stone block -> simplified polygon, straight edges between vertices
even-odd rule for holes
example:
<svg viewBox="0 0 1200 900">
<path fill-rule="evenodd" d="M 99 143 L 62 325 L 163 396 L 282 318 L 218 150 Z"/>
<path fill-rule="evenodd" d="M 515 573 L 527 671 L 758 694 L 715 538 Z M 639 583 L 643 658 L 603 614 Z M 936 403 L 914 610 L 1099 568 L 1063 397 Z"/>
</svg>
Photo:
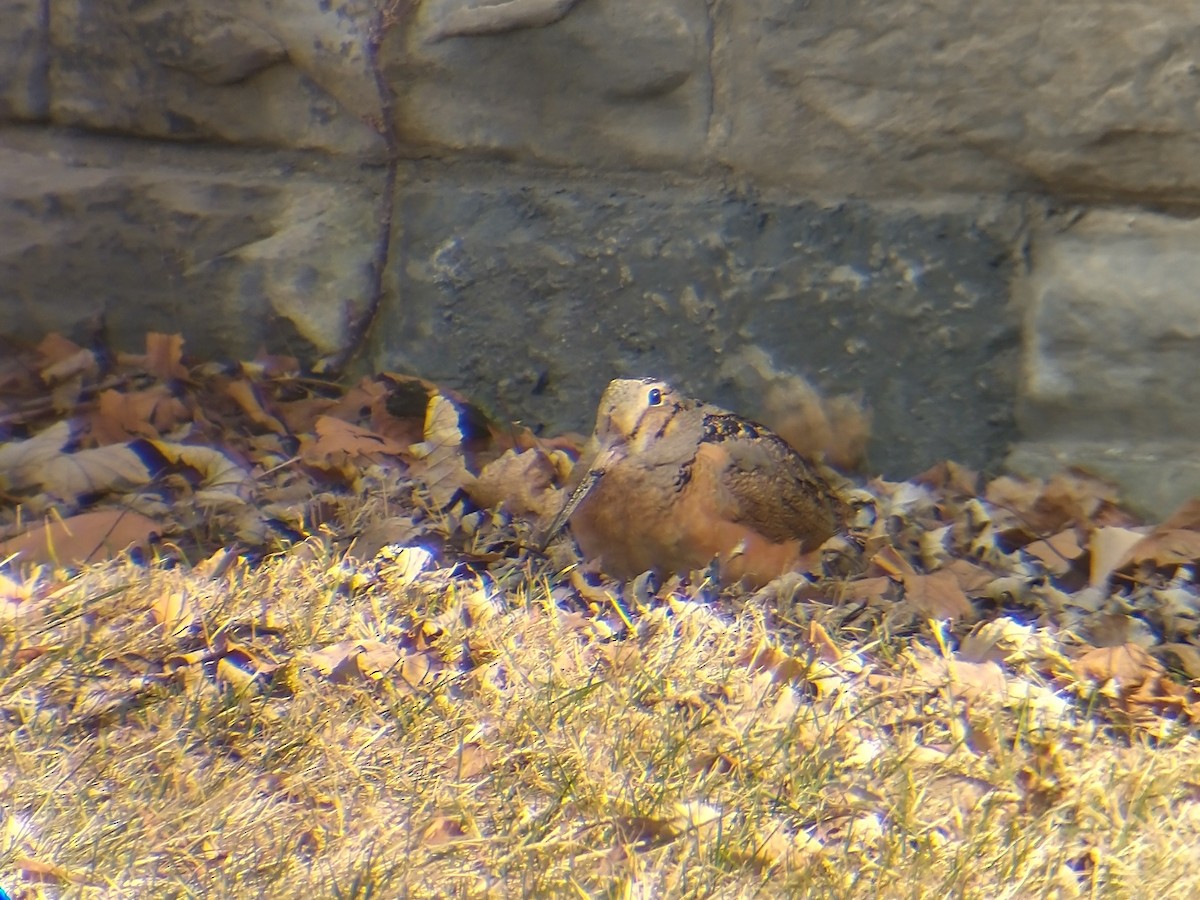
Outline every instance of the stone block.
<svg viewBox="0 0 1200 900">
<path fill-rule="evenodd" d="M 711 102 L 708 16 L 704 0 L 524 0 L 488 5 L 459 0 L 433 0 L 421 4 L 409 27 L 394 29 L 382 46 L 381 57 L 388 81 L 396 94 L 396 128 L 409 148 L 437 155 L 457 151 L 574 165 L 691 167 L 705 160 Z"/>
<path fill-rule="evenodd" d="M 1200 279 L 1200 223 L 1147 213 L 1094 210 L 1065 225 L 1051 221 L 1034 232 L 1030 247 L 1031 269 L 1019 292 L 1026 307 L 1021 426 L 1029 440 L 1075 439 L 1080 440 L 1124 439 L 1133 434 L 1150 439 L 1200 439 L 1200 421 L 1194 413 L 1200 404 L 1200 380 L 1196 376 L 1200 347 L 1200 305 L 1196 294 Z"/>
<path fill-rule="evenodd" d="M 1200 171 L 1194 163 L 1200 136 L 1200 26 L 1194 5 L 1183 0 L 1151 0 L 1135 4 L 1112 0 L 1015 0 L 1001 4 L 944 0 L 743 0 L 715 5 L 713 74 L 718 157 L 738 171 L 763 181 L 834 193 L 1033 190 L 1091 198 L 1193 202 L 1200 198 Z"/>
<path fill-rule="evenodd" d="M 319 3 L 302 0 L 251 0 L 247 2 L 130 4 L 111 0 L 55 0 L 51 28 L 53 46 L 50 66 L 51 112 L 54 123 L 161 139 L 316 149 L 353 154 L 383 154 L 384 142 L 372 121 L 380 121 L 382 106 L 364 46 L 373 8 L 366 0 Z"/>
<path fill-rule="evenodd" d="M 766 359 L 779 372 L 798 372 L 827 392 L 862 392 L 875 414 L 870 463 L 893 475 L 910 475 L 947 456 L 980 467 L 999 463 L 1012 437 L 1019 317 L 1009 303 L 1010 251 L 1020 215 L 1006 205 L 896 206 L 783 202 L 718 190 L 705 183 L 665 186 L 656 181 L 523 178 L 481 168 L 474 178 L 428 164 L 399 190 L 389 283 L 398 302 L 383 311 L 372 356 L 375 366 L 408 369 L 470 391 L 503 417 L 520 418 L 536 428 L 590 430 L 599 393 L 616 376 L 656 375 L 670 378 L 690 393 L 757 416 L 761 409 L 751 360 Z"/>
<path fill-rule="evenodd" d="M 49 93 L 47 74 L 49 66 L 49 37 L 47 17 L 47 4 L 38 0 L 1 0 L 0 9 L 0 122 L 40 120 L 48 117 Z"/>
<path fill-rule="evenodd" d="M 249 358 L 262 346 L 309 357 L 341 348 L 349 338 L 349 321 L 361 313 L 371 294 L 371 270 L 378 248 L 379 186 L 303 170 L 250 152 L 204 148 L 157 147 L 85 138 L 47 140 L 45 135 L 0 134 L 0 315 L 6 335 L 35 341 L 51 330 L 65 330 L 102 312 L 117 347 L 138 348 L 147 330 L 184 333 L 190 351 L 212 358 Z"/>
</svg>

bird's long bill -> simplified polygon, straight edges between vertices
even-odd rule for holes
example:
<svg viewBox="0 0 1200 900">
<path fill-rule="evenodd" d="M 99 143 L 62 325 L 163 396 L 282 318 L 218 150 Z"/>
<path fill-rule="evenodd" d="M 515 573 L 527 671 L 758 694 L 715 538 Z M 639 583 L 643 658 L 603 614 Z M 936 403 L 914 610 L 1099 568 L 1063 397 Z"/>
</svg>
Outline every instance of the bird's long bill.
<svg viewBox="0 0 1200 900">
<path fill-rule="evenodd" d="M 588 496 L 603 475 L 606 467 L 616 455 L 611 448 L 600 448 L 589 458 L 586 453 L 576 464 L 581 477 L 577 479 L 574 472 L 568 483 L 569 491 L 561 507 L 549 525 L 541 534 L 535 543 L 538 552 L 544 552 L 549 543 L 558 534 L 581 504 Z"/>
</svg>

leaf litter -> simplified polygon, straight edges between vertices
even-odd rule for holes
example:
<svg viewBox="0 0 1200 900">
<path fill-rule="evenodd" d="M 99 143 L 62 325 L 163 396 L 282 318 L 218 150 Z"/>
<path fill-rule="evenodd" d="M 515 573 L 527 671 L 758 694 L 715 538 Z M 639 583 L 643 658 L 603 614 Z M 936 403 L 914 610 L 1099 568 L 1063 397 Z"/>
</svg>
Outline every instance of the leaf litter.
<svg viewBox="0 0 1200 900">
<path fill-rule="evenodd" d="M 1197 723 L 1200 504 L 1192 501 L 1156 527 L 1125 514 L 1112 487 L 1074 470 L 1043 481 L 982 477 L 948 461 L 904 483 L 872 479 L 853 489 L 854 527 L 825 546 L 818 562 L 747 597 L 704 576 L 612 583 L 581 564 L 566 539 L 537 556 L 525 542 L 555 507 L 581 437 L 547 439 L 494 424 L 462 397 L 424 380 L 385 372 L 342 387 L 305 374 L 294 360 L 268 356 L 235 365 L 187 361 L 180 336 L 149 334 L 144 354 L 95 353 L 54 335 L 0 370 L 0 722 L 0 883 L 26 897 L 62 891 L 239 896 L 513 894 L 937 896 L 1189 896 L 1200 886 Z M 849 422 L 838 452 L 860 445 L 865 419 L 821 413 L 805 387 L 796 421 Z M 775 385 L 771 407 L 786 418 L 786 386 Z"/>
</svg>

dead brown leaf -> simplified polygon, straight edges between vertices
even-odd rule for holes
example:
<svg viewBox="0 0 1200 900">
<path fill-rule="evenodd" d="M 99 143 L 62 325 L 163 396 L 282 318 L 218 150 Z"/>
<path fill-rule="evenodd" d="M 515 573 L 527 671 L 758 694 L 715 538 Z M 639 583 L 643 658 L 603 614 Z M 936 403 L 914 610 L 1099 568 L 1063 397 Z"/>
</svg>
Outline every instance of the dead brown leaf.
<svg viewBox="0 0 1200 900">
<path fill-rule="evenodd" d="M 381 464 L 398 459 L 408 448 L 362 427 L 327 415 L 317 417 L 315 425 L 315 437 L 301 436 L 300 456 L 304 462 L 314 468 L 338 474 L 352 484 L 363 464 Z"/>
<path fill-rule="evenodd" d="M 168 637 L 179 637 L 189 632 L 198 622 L 198 613 L 194 602 L 188 593 L 182 590 L 168 590 L 158 595 L 151 607 L 151 614 L 154 621 Z"/>
<path fill-rule="evenodd" d="M 904 586 L 904 599 L 922 616 L 953 621 L 972 618 L 976 611 L 966 596 L 954 572 L 942 570 L 929 574 L 904 574 L 901 579 Z"/>
<path fill-rule="evenodd" d="M 538 448 L 518 453 L 508 449 L 500 458 L 485 465 L 478 478 L 467 485 L 467 490 L 473 500 L 483 508 L 491 509 L 502 508 L 516 516 L 535 520 L 551 517 L 561 504 L 561 492 L 553 486 L 558 474 L 549 457 Z"/>
<path fill-rule="evenodd" d="M 1200 531 L 1200 497 L 1195 497 L 1186 501 L 1161 523 L 1157 526 L 1156 531 L 1190 530 Z"/>
<path fill-rule="evenodd" d="M 946 658 L 921 651 L 919 647 L 913 658 L 918 678 L 920 682 L 931 688 L 947 688 L 953 697 L 975 702 L 985 700 L 999 700 L 1005 698 L 1008 692 L 1008 681 L 1002 668 L 995 661 L 969 662 L 953 657 Z"/>
<path fill-rule="evenodd" d="M 915 483 L 927 485 L 952 496 L 975 497 L 978 491 L 979 473 L 954 462 L 947 460 L 938 463 L 912 478 Z"/>
<path fill-rule="evenodd" d="M 1081 470 L 1072 469 L 1055 475 L 1048 481 L 1002 476 L 991 481 L 985 489 L 985 497 L 993 505 L 1014 515 L 1031 535 L 1041 536 L 1060 532 L 1070 525 L 1130 525 L 1134 519 L 1119 510 L 1117 490 L 1107 482 Z"/>
<path fill-rule="evenodd" d="M 184 340 L 182 334 L 167 334 L 151 332 L 146 335 L 146 349 L 144 364 L 146 371 L 163 381 L 187 378 L 189 373 L 182 363 Z"/>
<path fill-rule="evenodd" d="M 1157 568 L 1172 568 L 1200 561 L 1200 532 L 1188 529 L 1175 529 L 1167 530 L 1160 528 L 1147 535 L 1137 534 L 1138 540 L 1130 542 L 1123 553 L 1113 561 L 1112 571 L 1122 570 L 1129 566 L 1149 564 Z"/>
<path fill-rule="evenodd" d="M 267 409 L 267 404 L 259 385 L 245 378 L 229 380 L 224 386 L 224 393 L 232 399 L 254 424 L 280 436 L 288 434 L 288 429 L 274 414 Z"/>
<path fill-rule="evenodd" d="M 779 682 L 793 681 L 801 678 L 808 673 L 810 666 L 806 662 L 788 654 L 777 647 L 769 645 L 761 645 L 754 648 L 747 648 L 736 660 L 739 665 L 743 665 L 755 672 L 770 672 L 773 680 Z"/>
<path fill-rule="evenodd" d="M 238 505 L 253 498 L 255 490 L 254 481 L 246 470 L 227 454 L 218 449 L 210 447 L 161 441 L 148 442 L 161 454 L 163 459 L 177 471 L 184 468 L 194 473 L 197 484 L 196 496 L 198 500 L 213 503 Z"/>
<path fill-rule="evenodd" d="M 81 376 L 94 377 L 99 374 L 99 367 L 94 353 L 90 350 L 82 348 L 58 334 L 50 334 L 42 341 L 37 350 L 43 361 L 39 375 L 45 384 L 51 386 L 72 380 Z"/>
<path fill-rule="evenodd" d="M 1112 572 L 1127 562 L 1131 550 L 1144 542 L 1145 536 L 1140 532 L 1118 527 L 1105 527 L 1094 529 L 1089 539 L 1090 561 L 1090 584 L 1095 587 L 1100 587 L 1106 584 Z"/>
<path fill-rule="evenodd" d="M 1193 644 L 1173 643 L 1165 643 L 1157 647 L 1156 651 L 1161 654 L 1168 654 L 1174 656 L 1178 661 L 1180 666 L 1190 679 L 1200 680 L 1200 649 Z"/>
<path fill-rule="evenodd" d="M 1163 674 L 1164 668 L 1145 650 L 1136 644 L 1128 643 L 1118 647 L 1095 648 L 1081 655 L 1072 662 L 1073 670 L 1080 679 L 1100 683 L 1115 681 L 1123 692 L 1132 691 L 1150 679 L 1156 679 Z"/>
<path fill-rule="evenodd" d="M 432 649 L 403 650 L 387 642 L 365 640 L 343 641 L 306 655 L 306 662 L 335 684 L 385 682 L 406 692 L 416 693 L 430 690 L 448 674 L 448 667 L 440 653 Z"/>
<path fill-rule="evenodd" d="M 939 570 L 952 574 L 957 581 L 961 590 L 968 596 L 980 596 L 983 591 L 996 580 L 996 575 L 989 570 L 968 560 L 959 558 L 952 560 Z"/>
<path fill-rule="evenodd" d="M 460 841 L 468 837 L 460 819 L 446 816 L 438 816 L 422 832 L 421 842 L 425 847 L 436 848 Z"/>
<path fill-rule="evenodd" d="M 891 544 L 887 544 L 879 549 L 871 558 L 868 571 L 869 575 L 883 574 L 897 579 L 904 575 L 912 574 L 916 571 L 910 562 Z"/>
<path fill-rule="evenodd" d="M 90 417 L 88 429 L 90 438 L 98 445 L 120 443 L 135 437 L 156 438 L 174 429 L 189 419 L 189 411 L 183 402 L 173 395 L 166 385 L 158 384 L 144 390 L 122 392 L 114 390 L 102 391 L 97 398 L 97 405 Z"/>
<path fill-rule="evenodd" d="M 887 576 L 878 576 L 835 582 L 831 590 L 833 599 L 840 602 L 877 604 L 881 602 L 892 602 L 895 598 L 897 582 Z"/>
<path fill-rule="evenodd" d="M 447 509 L 459 492 L 474 484 L 475 479 L 466 466 L 464 435 L 460 423 L 458 408 L 447 398 L 439 394 L 430 399 L 424 427 L 424 441 L 409 446 L 408 453 L 411 459 L 410 471 L 427 487 L 436 509 Z"/>
<path fill-rule="evenodd" d="M 1038 560 L 1049 574 L 1059 576 L 1066 574 L 1072 567 L 1072 563 L 1080 557 L 1084 551 L 1075 528 L 1062 531 L 1045 539 L 1032 542 L 1024 546 L 1023 551 Z"/>
<path fill-rule="evenodd" d="M 305 660 L 336 685 L 359 681 L 363 678 L 380 677 L 396 668 L 401 659 L 400 651 L 391 644 L 373 640 L 346 640 L 308 654 Z M 357 659 L 364 654 L 367 658 L 361 666 Z"/>
<path fill-rule="evenodd" d="M 21 857 L 13 861 L 14 867 L 23 881 L 33 884 L 76 884 L 85 882 L 83 878 L 71 872 L 63 866 L 27 857 Z"/>
<path fill-rule="evenodd" d="M 36 526 L 16 537 L 0 542 L 0 558 L 15 554 L 21 564 L 40 562 L 72 566 L 113 558 L 133 546 L 147 548 L 151 538 L 164 530 L 162 524 L 139 514 L 123 510 L 108 509 L 90 512 Z"/>
</svg>

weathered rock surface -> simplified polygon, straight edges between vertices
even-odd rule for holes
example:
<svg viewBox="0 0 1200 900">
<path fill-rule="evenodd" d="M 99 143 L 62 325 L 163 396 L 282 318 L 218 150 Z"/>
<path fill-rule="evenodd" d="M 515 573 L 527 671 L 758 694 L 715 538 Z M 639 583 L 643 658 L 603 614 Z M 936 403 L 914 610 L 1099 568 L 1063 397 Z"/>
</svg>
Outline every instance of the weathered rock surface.
<svg viewBox="0 0 1200 900">
<path fill-rule="evenodd" d="M 694 394 L 755 414 L 754 384 L 738 363 L 748 347 L 762 350 L 778 368 L 800 372 L 826 391 L 862 391 L 874 411 L 872 463 L 892 473 L 914 472 L 948 455 L 976 465 L 992 464 L 1013 433 L 1011 410 L 1019 324 L 1005 287 L 1018 214 L 1005 206 L 971 205 L 880 208 L 857 202 L 829 205 L 776 203 L 748 195 L 652 185 L 646 181 L 561 181 L 539 185 L 505 179 L 484 168 L 466 183 L 428 169 L 400 190 L 392 278 L 401 303 L 390 306 L 377 333 L 376 364 L 407 368 L 470 390 L 503 412 L 555 429 L 589 429 L 598 394 L 612 376 L 666 375 Z"/>
<path fill-rule="evenodd" d="M 252 0 L 229 3 L 128 4 L 109 0 L 54 0 L 51 21 L 50 110 L 53 123 L 170 140 L 200 140 L 294 148 L 315 148 L 350 154 L 383 155 L 384 141 L 370 121 L 378 121 L 383 107 L 364 49 L 373 6 L 367 0 L 314 3 L 303 0 Z"/>
<path fill-rule="evenodd" d="M 66 330 L 103 312 L 119 347 L 136 348 L 147 330 L 184 333 L 191 350 L 220 357 L 248 358 L 261 346 L 311 355 L 331 352 L 348 340 L 348 324 L 370 297 L 370 272 L 377 250 L 378 186 L 298 169 L 284 160 L 227 150 L 201 151 L 75 139 L 52 142 L 37 134 L 0 136 L 0 317 L 6 334 L 34 340 L 50 330 Z"/>
<path fill-rule="evenodd" d="M 714 64 L 717 116 L 728 137 L 718 142 L 720 158 L 737 170 L 771 182 L 839 192 L 1005 191 L 1013 188 L 1107 199 L 1200 201 L 1200 171 L 1194 164 L 1200 133 L 1200 23 L 1191 2 L 1168 0 L 1131 4 L 1114 0 L 984 3 L 955 0 L 873 2 L 837 0 L 746 0 L 716 5 Z"/>
<path fill-rule="evenodd" d="M 1028 280 L 1017 288 L 1024 293 L 1029 338 L 1024 359 L 1023 430 L 1032 439 L 1092 439 L 1118 434 L 1148 439 L 1179 438 L 1200 439 L 1200 378 L 1196 378 L 1200 354 L 1200 223 L 1157 215 L 1091 211 L 1077 221 L 1056 227 L 1053 221 L 1035 233 L 1030 250 L 1032 265 Z"/>
<path fill-rule="evenodd" d="M 1019 419 L 1024 440 L 1014 449 L 1009 465 L 1039 475 L 1075 461 L 1124 484 L 1131 500 L 1146 512 L 1163 512 L 1200 491 L 1199 419 L 1200 308 L 1195 287 L 1200 284 L 1200 222 L 1144 213 L 1092 211 L 1073 221 L 1051 222 L 1034 232 L 1030 249 L 1031 271 L 1018 288 L 1027 315 Z"/>
<path fill-rule="evenodd" d="M 43 3 L 38 0 L 5 0 L 0 31 L 0 121 L 44 119 L 48 114 L 49 92 L 47 75 L 50 59 L 49 38 Z"/>
<path fill-rule="evenodd" d="M 574 165 L 604 164 L 616 168 L 655 166 L 693 166 L 705 159 L 713 80 L 709 67 L 709 27 L 705 0 L 612 0 L 580 3 L 575 0 L 530 0 L 478 6 L 455 0 L 422 3 L 410 27 L 395 30 L 382 47 L 381 58 L 389 83 L 395 87 L 397 131 L 408 146 L 426 151 L 465 150 Z"/>
</svg>

